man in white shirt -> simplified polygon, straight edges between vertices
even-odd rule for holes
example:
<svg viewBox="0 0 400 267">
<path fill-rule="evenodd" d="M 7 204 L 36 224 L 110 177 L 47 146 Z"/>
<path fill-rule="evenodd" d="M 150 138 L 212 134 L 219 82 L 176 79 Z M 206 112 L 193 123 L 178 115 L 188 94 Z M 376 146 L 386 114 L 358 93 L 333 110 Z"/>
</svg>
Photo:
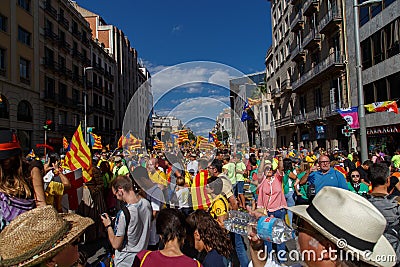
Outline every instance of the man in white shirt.
<svg viewBox="0 0 400 267">
<path fill-rule="evenodd" d="M 196 154 L 192 153 L 190 156 L 190 160 L 188 164 L 187 163 L 187 168 L 185 169 L 190 170 L 194 170 L 194 174 L 197 174 L 198 170 L 198 161 L 196 160 L 197 156 Z"/>
</svg>

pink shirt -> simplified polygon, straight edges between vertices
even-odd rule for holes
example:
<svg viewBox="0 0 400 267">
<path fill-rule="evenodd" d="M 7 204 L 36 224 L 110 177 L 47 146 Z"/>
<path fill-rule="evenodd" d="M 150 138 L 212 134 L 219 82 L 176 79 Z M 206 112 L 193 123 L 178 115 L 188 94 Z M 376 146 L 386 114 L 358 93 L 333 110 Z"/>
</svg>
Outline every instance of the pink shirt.
<svg viewBox="0 0 400 267">
<path fill-rule="evenodd" d="M 281 173 L 277 170 L 273 177 L 269 180 L 264 178 L 259 187 L 259 193 L 257 203 L 257 208 L 264 208 L 271 212 L 284 208 L 287 208 L 287 203 L 283 191 L 282 187 L 282 183 L 283 173 Z"/>
</svg>

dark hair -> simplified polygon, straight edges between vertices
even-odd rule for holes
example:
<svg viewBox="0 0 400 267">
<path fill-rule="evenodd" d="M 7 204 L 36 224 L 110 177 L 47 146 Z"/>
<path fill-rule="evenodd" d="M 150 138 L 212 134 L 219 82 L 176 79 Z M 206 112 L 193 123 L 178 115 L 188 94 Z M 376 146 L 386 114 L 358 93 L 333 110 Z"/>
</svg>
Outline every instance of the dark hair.
<svg viewBox="0 0 400 267">
<path fill-rule="evenodd" d="M 212 189 L 214 194 L 217 195 L 218 195 L 222 192 L 223 184 L 222 180 L 220 177 L 216 176 L 213 176 L 209 178 L 208 177 L 207 184 L 211 190 Z"/>
<path fill-rule="evenodd" d="M 350 170 L 347 175 L 347 180 L 352 184 L 353 184 L 353 180 L 351 176 L 354 172 L 358 172 L 358 170 L 356 169 L 352 169 L 354 170 Z M 360 179 L 361 182 L 361 176 L 359 177 Z"/>
<path fill-rule="evenodd" d="M 387 165 L 383 163 L 375 163 L 370 167 L 369 171 L 370 173 L 369 179 L 371 180 L 372 186 L 373 188 L 380 185 L 384 185 L 386 183 L 390 173 L 389 169 Z"/>
<path fill-rule="evenodd" d="M 374 163 L 370 160 L 365 160 L 363 163 L 363 165 L 368 166 L 368 168 L 372 168 L 371 167 Z"/>
<path fill-rule="evenodd" d="M 198 209 L 189 215 L 186 220 L 190 227 L 190 239 L 192 239 L 195 230 L 197 230 L 204 245 L 212 249 L 214 249 L 221 255 L 227 258 L 230 258 L 231 251 L 233 251 L 232 243 L 228 235 L 226 234 L 224 229 L 220 227 L 217 221 L 213 219 L 209 212 L 202 210 Z"/>
<path fill-rule="evenodd" d="M 284 172 L 287 173 L 285 172 L 289 170 L 292 171 L 293 169 L 292 160 L 288 158 L 284 158 L 286 159 L 283 159 L 283 164 Z"/>
<path fill-rule="evenodd" d="M 222 167 L 223 165 L 221 161 L 217 159 L 214 159 L 211 163 L 210 165 L 213 167 L 215 167 L 217 169 L 218 173 L 222 173 Z"/>
<path fill-rule="evenodd" d="M 177 177 L 176 180 L 176 185 L 180 186 L 184 186 L 185 184 L 185 178 L 181 176 L 179 177 Z"/>
<path fill-rule="evenodd" d="M 111 187 L 115 189 L 116 190 L 118 190 L 118 188 L 122 188 L 123 190 L 127 192 L 133 190 L 133 186 L 132 181 L 129 177 L 125 176 L 117 176 L 111 183 Z"/>
<path fill-rule="evenodd" d="M 60 156 L 56 153 L 50 153 L 48 154 L 50 166 L 51 167 L 53 166 L 50 164 L 57 163 L 55 162 L 60 161 Z"/>
<path fill-rule="evenodd" d="M 186 231 L 187 225 L 183 213 L 176 209 L 166 208 L 161 210 L 158 214 L 156 221 L 156 230 L 157 234 L 161 235 L 161 240 L 165 245 L 169 241 L 173 240 L 177 237 L 179 244 L 183 244 L 184 240 L 186 237 Z"/>
<path fill-rule="evenodd" d="M 252 166 L 256 166 L 257 164 L 257 159 L 255 155 L 253 154 L 251 154 L 249 158 L 249 161 Z"/>
</svg>

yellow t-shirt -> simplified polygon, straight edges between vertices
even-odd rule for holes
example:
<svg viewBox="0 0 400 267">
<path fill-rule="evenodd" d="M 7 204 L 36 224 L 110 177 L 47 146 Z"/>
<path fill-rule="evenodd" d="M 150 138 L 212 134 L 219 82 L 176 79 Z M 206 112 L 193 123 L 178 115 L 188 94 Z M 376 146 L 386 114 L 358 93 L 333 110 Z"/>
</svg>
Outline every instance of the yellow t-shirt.
<svg viewBox="0 0 400 267">
<path fill-rule="evenodd" d="M 45 194 L 46 204 L 49 205 L 54 205 L 54 200 L 55 196 L 62 196 L 64 193 L 64 186 L 63 184 L 59 182 L 51 181 L 46 189 Z"/>
<path fill-rule="evenodd" d="M 160 184 L 166 186 L 167 186 L 167 177 L 165 173 L 160 170 L 155 170 L 157 171 L 152 174 L 149 172 L 149 176 L 151 180 L 155 183 Z"/>
<path fill-rule="evenodd" d="M 213 218 L 216 219 L 220 216 L 226 215 L 228 213 L 229 209 L 229 204 L 226 198 L 221 195 L 218 195 L 213 201 L 210 207 L 210 209 L 209 211 Z"/>
</svg>

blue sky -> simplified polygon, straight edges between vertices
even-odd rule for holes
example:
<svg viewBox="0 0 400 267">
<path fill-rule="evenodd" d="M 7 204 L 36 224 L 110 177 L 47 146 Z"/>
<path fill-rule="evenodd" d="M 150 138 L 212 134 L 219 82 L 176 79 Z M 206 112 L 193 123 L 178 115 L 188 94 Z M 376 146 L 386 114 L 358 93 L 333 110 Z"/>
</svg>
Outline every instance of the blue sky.
<svg viewBox="0 0 400 267">
<path fill-rule="evenodd" d="M 198 116 L 216 117 L 229 102 L 229 90 L 223 90 L 220 85 L 229 83 L 229 79 L 235 77 L 238 72 L 247 74 L 265 70 L 264 61 L 266 52 L 271 43 L 271 32 L 270 3 L 265 0 L 254 0 L 246 1 L 230 0 L 177 1 L 155 0 L 138 1 L 126 0 L 111 1 L 101 0 L 77 0 L 78 4 L 87 9 L 102 16 L 107 23 L 115 25 L 124 31 L 146 66 L 154 78 L 158 71 L 177 64 L 195 61 L 209 61 L 226 65 L 211 72 L 205 64 L 189 65 L 194 69 L 180 68 L 174 68 L 174 83 L 162 75 L 158 76 L 157 81 L 152 81 L 153 89 L 160 94 L 160 89 L 164 95 L 163 101 L 157 101 L 156 112 L 168 113 L 176 116 L 184 121 L 198 121 L 199 119 L 187 117 L 190 112 L 185 112 L 184 107 L 191 108 L 196 107 Z M 217 76 L 226 80 L 217 86 L 207 83 Z M 215 101 L 204 101 L 204 97 L 213 97 L 225 106 L 216 105 Z M 211 119 L 206 119 L 208 126 L 202 125 L 198 130 L 211 126 Z M 172 94 L 165 94 L 167 91 L 180 92 Z M 205 78 L 200 85 L 198 77 Z M 230 68 L 236 69 L 237 73 L 232 72 Z M 192 129 L 197 130 L 194 125 Z M 210 107 L 206 105 L 212 103 Z"/>
</svg>

